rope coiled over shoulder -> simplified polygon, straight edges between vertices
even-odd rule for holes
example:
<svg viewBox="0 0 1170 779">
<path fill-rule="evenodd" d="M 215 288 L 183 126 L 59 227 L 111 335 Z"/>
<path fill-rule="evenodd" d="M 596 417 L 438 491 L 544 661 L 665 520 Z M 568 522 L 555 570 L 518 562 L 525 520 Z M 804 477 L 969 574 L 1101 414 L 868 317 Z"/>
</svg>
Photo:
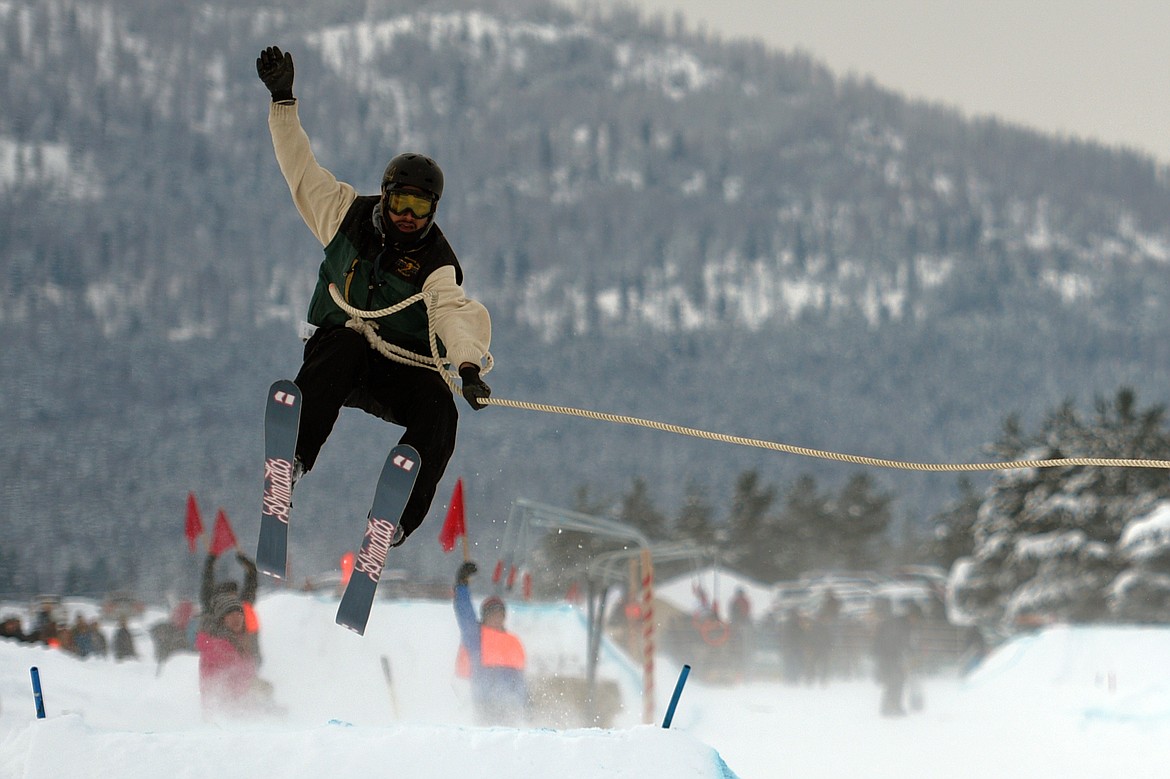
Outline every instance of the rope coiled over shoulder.
<svg viewBox="0 0 1170 779">
<path fill-rule="evenodd" d="M 330 283 L 329 288 L 330 295 L 337 306 L 351 317 L 345 325 L 363 334 L 374 349 L 387 358 L 410 366 L 427 368 L 437 371 L 454 393 L 462 392 L 456 370 L 446 362 L 440 354 L 437 336 L 430 310 L 435 300 L 435 293 L 420 292 L 390 307 L 372 311 L 357 309 L 346 302 L 336 284 Z M 381 338 L 377 330 L 377 324 L 371 320 L 393 315 L 419 302 L 425 303 L 428 315 L 428 338 L 431 354 L 427 356 L 418 354 L 410 350 L 388 342 Z M 482 376 L 488 374 L 494 365 L 492 355 L 488 352 L 485 356 L 485 364 L 481 369 Z"/>
</svg>

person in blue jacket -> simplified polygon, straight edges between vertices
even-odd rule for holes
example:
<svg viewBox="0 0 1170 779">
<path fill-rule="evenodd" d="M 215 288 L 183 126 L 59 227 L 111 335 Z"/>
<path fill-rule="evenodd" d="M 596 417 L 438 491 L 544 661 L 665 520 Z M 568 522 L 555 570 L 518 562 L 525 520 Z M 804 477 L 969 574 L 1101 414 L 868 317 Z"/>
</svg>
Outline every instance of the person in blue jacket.
<svg viewBox="0 0 1170 779">
<path fill-rule="evenodd" d="M 518 725 L 524 720 L 528 707 L 528 694 L 525 673 L 526 657 L 520 638 L 505 630 L 506 608 L 503 600 L 496 596 L 489 597 L 482 603 L 480 619 L 476 618 L 470 595 L 468 580 L 478 570 L 475 562 L 467 561 L 458 569 L 454 591 L 454 608 L 461 636 L 461 643 L 456 673 L 470 679 L 473 702 L 478 722 L 487 725 Z"/>
</svg>

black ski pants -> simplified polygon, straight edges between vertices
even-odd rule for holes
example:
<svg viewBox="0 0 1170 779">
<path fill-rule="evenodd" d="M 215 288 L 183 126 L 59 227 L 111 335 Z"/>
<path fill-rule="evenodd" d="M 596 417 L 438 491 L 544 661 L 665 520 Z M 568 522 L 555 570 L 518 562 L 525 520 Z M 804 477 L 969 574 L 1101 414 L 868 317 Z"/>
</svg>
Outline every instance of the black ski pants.
<svg viewBox="0 0 1170 779">
<path fill-rule="evenodd" d="M 407 429 L 398 442 L 413 446 L 421 456 L 421 466 L 413 491 L 401 519 L 402 530 L 408 536 L 423 522 L 455 446 L 458 415 L 451 391 L 438 373 L 430 369 L 405 365 L 388 359 L 373 349 L 363 335 L 346 326 L 319 329 L 305 345 L 304 361 L 295 381 L 302 394 L 302 403 L 297 452 L 306 472 L 312 468 L 344 405 L 357 408 Z"/>
</svg>

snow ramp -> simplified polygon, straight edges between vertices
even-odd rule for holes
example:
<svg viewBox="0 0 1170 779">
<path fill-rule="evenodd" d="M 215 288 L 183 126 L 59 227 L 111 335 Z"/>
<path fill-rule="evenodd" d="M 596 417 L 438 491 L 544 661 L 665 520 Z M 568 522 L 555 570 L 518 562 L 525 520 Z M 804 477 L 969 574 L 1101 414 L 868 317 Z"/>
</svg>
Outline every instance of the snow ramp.
<svg viewBox="0 0 1170 779">
<path fill-rule="evenodd" d="M 178 654 L 157 670 L 147 642 L 139 641 L 141 661 L 81 660 L 64 652 L 0 641 L 0 777 L 16 779 L 87 776 L 133 779 L 276 776 L 285 779 L 345 776 L 410 777 L 669 777 L 726 779 L 735 776 L 715 749 L 683 731 L 640 723 L 640 674 L 629 658 L 610 645 L 603 648 L 597 675 L 620 690 L 622 702 L 611 727 L 549 727 L 533 722 L 514 728 L 477 726 L 466 682 L 453 674 L 459 635 L 449 601 L 377 601 L 365 637 L 334 625 L 337 597 L 285 591 L 262 597 L 257 605 L 261 623 L 261 676 L 272 683 L 281 713 L 259 721 L 205 721 L 198 696 L 198 657 Z M 586 632 L 580 613 L 558 604 L 509 604 L 508 627 L 522 637 L 529 652 L 529 670 L 572 676 L 580 672 Z M 47 719 L 36 720 L 28 672 L 37 665 L 43 682 Z M 133 626 L 140 638 L 148 620 Z M 669 695 L 668 684 L 659 684 L 659 696 Z"/>
<path fill-rule="evenodd" d="M 348 776 L 441 777 L 521 776 L 530 777 L 654 777 L 727 779 L 734 776 L 714 750 L 679 732 L 648 726 L 619 730 L 540 731 L 515 729 L 420 726 L 362 727 L 333 722 L 312 728 L 276 728 L 259 726 L 150 733 L 91 729 L 78 715 L 65 715 L 32 723 L 0 745 L 0 773 L 15 779 L 57 779 L 63 776 L 96 776 L 129 779 L 200 777 L 239 779 L 276 776 L 286 779 Z"/>
</svg>

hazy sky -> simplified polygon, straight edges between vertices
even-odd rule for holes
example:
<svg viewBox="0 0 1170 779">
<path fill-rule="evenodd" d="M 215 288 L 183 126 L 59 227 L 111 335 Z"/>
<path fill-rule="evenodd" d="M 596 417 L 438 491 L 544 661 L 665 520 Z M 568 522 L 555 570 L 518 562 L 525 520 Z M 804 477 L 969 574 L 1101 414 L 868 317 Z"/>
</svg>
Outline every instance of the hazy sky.
<svg viewBox="0 0 1170 779">
<path fill-rule="evenodd" d="M 992 114 L 1045 131 L 1127 146 L 1153 155 L 1162 163 L 1170 164 L 1170 0 L 624 0 L 650 13 L 682 11 L 691 30 L 701 26 L 726 38 L 754 37 L 782 50 L 802 49 L 838 74 L 868 75 L 881 85 L 913 97 L 934 100 L 960 108 L 968 116 Z"/>
</svg>

